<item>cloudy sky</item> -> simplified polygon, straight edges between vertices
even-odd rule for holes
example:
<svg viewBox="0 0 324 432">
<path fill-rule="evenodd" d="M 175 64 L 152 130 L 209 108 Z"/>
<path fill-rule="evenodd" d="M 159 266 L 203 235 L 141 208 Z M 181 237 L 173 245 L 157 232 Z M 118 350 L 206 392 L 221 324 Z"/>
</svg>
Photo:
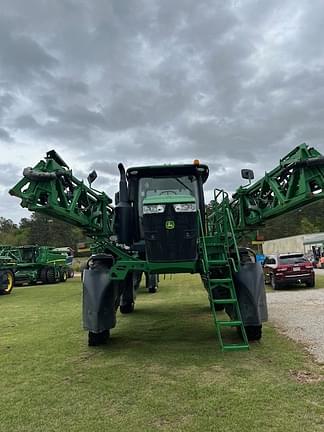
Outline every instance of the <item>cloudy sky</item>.
<svg viewBox="0 0 324 432">
<path fill-rule="evenodd" d="M 18 181 L 24 167 L 34 165 L 51 149 L 56 149 L 78 177 L 85 178 L 94 167 L 100 176 L 95 185 L 113 196 L 117 186 L 117 163 L 122 161 L 127 165 L 191 162 L 195 157 L 209 165 L 211 170 L 207 191 L 217 186 L 233 192 L 241 183 L 240 168 L 254 168 L 257 177 L 276 166 L 280 158 L 297 145 L 305 141 L 324 153 L 324 2 L 320 0 L 259 0 L 27 0 L 0 0 L 0 215 L 18 221 L 29 212 L 20 208 L 18 199 L 8 196 L 8 189 Z"/>
</svg>

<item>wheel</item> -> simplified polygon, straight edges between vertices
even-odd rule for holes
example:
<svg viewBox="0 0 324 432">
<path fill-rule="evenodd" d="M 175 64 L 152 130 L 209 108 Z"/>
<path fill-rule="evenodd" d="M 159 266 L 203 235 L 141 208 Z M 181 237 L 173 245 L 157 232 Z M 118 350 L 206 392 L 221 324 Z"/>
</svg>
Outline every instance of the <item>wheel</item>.
<svg viewBox="0 0 324 432">
<path fill-rule="evenodd" d="M 66 282 L 67 278 L 68 278 L 68 274 L 67 274 L 66 270 L 63 270 L 63 268 L 60 272 L 60 281 L 62 282 Z"/>
<path fill-rule="evenodd" d="M 59 270 L 53 267 L 49 267 L 47 270 L 47 280 L 49 284 L 51 284 L 56 283 L 60 281 L 60 274 Z"/>
<path fill-rule="evenodd" d="M 74 276 L 74 271 L 71 267 L 70 269 L 69 267 L 67 275 L 69 279 L 70 278 L 73 278 Z"/>
<path fill-rule="evenodd" d="M 83 274 L 84 270 L 89 268 L 87 264 L 86 262 L 86 264 L 82 264 L 80 267 L 81 278 L 81 282 L 83 279 Z"/>
<path fill-rule="evenodd" d="M 134 310 L 134 304 L 133 302 L 131 303 L 127 303 L 123 305 L 120 305 L 120 312 L 123 314 L 128 314 L 133 312 Z"/>
<path fill-rule="evenodd" d="M 107 343 L 110 336 L 110 331 L 108 330 L 104 330 L 103 332 L 95 333 L 89 331 L 88 334 L 88 346 L 96 346 L 103 345 Z"/>
<path fill-rule="evenodd" d="M 156 274 L 150 274 L 146 272 L 145 273 L 145 284 L 148 291 L 148 293 L 156 293 L 158 288 L 158 275 Z M 138 284 L 139 286 L 139 283 Z M 136 291 L 136 288 L 135 289 Z"/>
<path fill-rule="evenodd" d="M 14 284 L 14 275 L 9 269 L 6 273 L 7 281 L 7 285 L 6 287 L 1 289 L 0 293 L 6 295 L 10 294 L 13 288 Z"/>
<path fill-rule="evenodd" d="M 306 286 L 310 288 L 314 288 L 315 284 L 315 279 L 314 277 L 308 282 L 306 282 Z"/>
<path fill-rule="evenodd" d="M 270 281 L 271 287 L 274 289 L 272 290 L 277 290 L 279 287 L 278 283 L 276 281 L 274 276 L 272 274 L 270 277 Z"/>
<path fill-rule="evenodd" d="M 41 282 L 45 284 L 48 283 L 47 276 L 48 268 L 46 267 L 44 268 L 42 268 L 40 274 L 40 278 Z"/>
<path fill-rule="evenodd" d="M 256 341 L 261 339 L 262 337 L 262 325 L 259 325 L 255 326 L 244 326 L 248 341 Z"/>
<path fill-rule="evenodd" d="M 155 287 L 152 287 L 148 288 L 148 293 L 152 293 L 152 294 L 157 292 L 157 287 L 153 286 Z"/>
</svg>

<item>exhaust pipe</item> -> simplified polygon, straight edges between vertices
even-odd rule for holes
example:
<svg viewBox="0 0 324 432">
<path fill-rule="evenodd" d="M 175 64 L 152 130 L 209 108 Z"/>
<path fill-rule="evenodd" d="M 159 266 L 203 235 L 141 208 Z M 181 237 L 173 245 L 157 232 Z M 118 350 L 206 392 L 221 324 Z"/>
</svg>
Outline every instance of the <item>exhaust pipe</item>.
<svg viewBox="0 0 324 432">
<path fill-rule="evenodd" d="M 128 187 L 126 177 L 125 169 L 122 163 L 118 163 L 118 167 L 120 175 L 119 188 L 119 201 L 115 208 L 115 212 L 116 216 L 115 221 L 115 227 L 117 238 L 117 242 L 121 244 L 130 245 L 132 241 L 133 226 L 132 215 L 132 208 L 129 201 L 128 191 Z"/>
</svg>

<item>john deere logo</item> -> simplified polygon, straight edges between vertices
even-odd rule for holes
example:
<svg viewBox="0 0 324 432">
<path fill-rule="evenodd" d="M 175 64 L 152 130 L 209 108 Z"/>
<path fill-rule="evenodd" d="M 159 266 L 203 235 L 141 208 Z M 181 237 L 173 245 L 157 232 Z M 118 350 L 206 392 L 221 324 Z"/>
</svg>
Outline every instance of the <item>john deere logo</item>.
<svg viewBox="0 0 324 432">
<path fill-rule="evenodd" d="M 175 222 L 172 220 L 167 220 L 165 223 L 165 227 L 167 230 L 171 230 L 175 228 Z"/>
</svg>

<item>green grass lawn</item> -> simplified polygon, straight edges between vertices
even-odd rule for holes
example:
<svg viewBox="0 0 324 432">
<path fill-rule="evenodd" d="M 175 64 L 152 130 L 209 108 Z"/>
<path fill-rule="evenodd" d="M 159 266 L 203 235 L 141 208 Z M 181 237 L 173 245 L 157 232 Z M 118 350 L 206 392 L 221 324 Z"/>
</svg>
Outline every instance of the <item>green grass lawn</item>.
<svg viewBox="0 0 324 432">
<path fill-rule="evenodd" d="M 259 431 L 312 432 L 324 430 L 324 367 L 314 363 L 301 347 L 277 334 L 270 325 L 264 325 L 264 337 L 261 343 L 254 343 L 248 352 L 220 352 L 205 293 L 197 276 L 178 275 L 161 281 L 159 293 L 151 295 L 142 290 L 139 294 L 135 314 L 122 316 L 118 312 L 118 323 L 108 346 L 101 348 L 87 348 L 87 334 L 81 330 L 81 288 L 78 280 L 57 285 L 15 288 L 10 296 L 0 296 L 1 324 L 0 348 L 1 368 L 0 393 L 0 431 L 10 432 L 65 431 L 124 431 L 191 431 L 250 432 Z"/>
<path fill-rule="evenodd" d="M 318 288 L 324 288 L 324 275 L 322 275 L 316 274 L 315 281 L 315 287 Z"/>
</svg>

